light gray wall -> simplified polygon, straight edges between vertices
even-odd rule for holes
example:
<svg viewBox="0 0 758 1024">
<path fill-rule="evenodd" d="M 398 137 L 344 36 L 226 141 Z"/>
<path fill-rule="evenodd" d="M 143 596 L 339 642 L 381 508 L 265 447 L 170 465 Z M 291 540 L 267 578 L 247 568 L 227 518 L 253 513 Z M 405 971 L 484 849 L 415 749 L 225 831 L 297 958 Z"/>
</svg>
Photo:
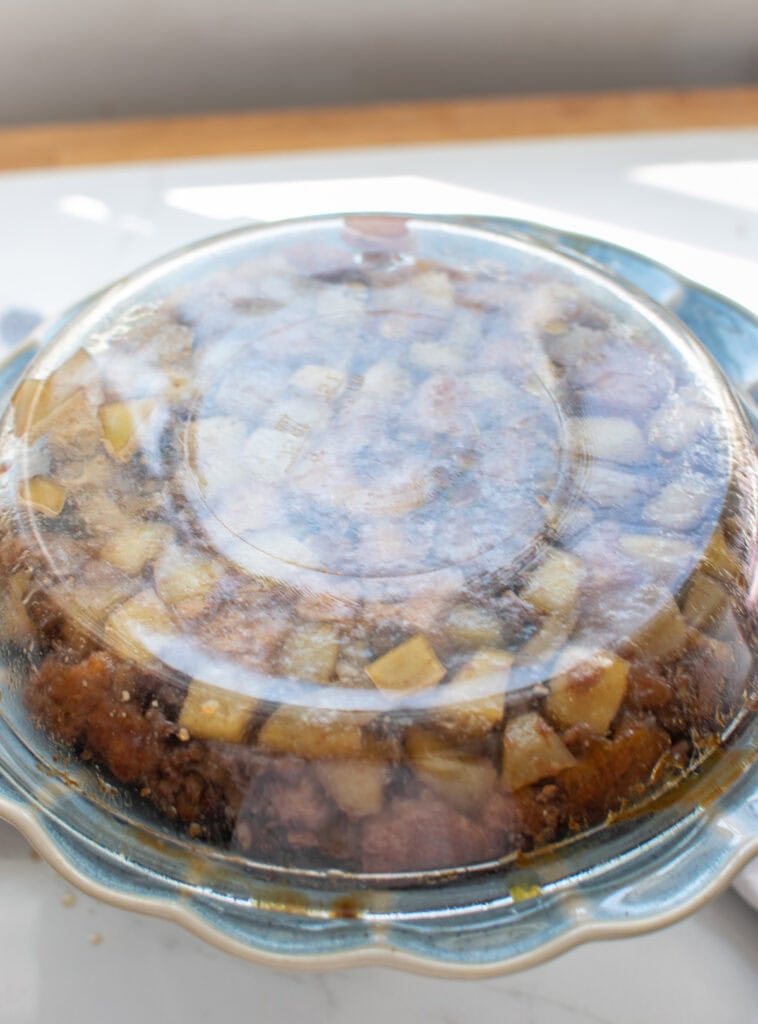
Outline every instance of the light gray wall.
<svg viewBox="0 0 758 1024">
<path fill-rule="evenodd" d="M 758 81 L 758 0 L 274 0 L 0 0 L 0 122 L 81 118 L 470 94 Z"/>
</svg>

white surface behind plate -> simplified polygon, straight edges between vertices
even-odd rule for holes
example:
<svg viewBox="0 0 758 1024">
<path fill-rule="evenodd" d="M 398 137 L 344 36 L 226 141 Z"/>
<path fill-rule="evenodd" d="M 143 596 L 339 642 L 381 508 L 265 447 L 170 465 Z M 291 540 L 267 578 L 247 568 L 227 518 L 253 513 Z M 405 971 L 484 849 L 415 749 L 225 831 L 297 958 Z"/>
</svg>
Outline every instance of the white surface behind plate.
<svg viewBox="0 0 758 1024">
<path fill-rule="evenodd" d="M 496 213 L 542 220 L 635 247 L 758 311 L 758 131 L 522 143 L 424 147 L 0 176 L 0 320 L 8 308 L 51 314 L 116 277 L 174 247 L 249 220 L 344 208 Z M 585 947 L 523 975 L 478 983 L 439 982 L 376 970 L 329 975 L 284 974 L 238 962 L 209 949 L 174 926 L 116 911 L 78 895 L 74 906 L 64 906 L 65 887 L 6 826 L 0 825 L 0 1024 L 117 1024 L 182 1020 L 186 1024 L 243 1019 L 284 1024 L 290 1021 L 377 1024 L 490 1022 L 524 1024 L 656 1024 L 667 1020 L 692 1024 L 751 1024 L 758 1019 L 758 917 L 730 893 L 688 920 L 655 935 Z"/>
</svg>

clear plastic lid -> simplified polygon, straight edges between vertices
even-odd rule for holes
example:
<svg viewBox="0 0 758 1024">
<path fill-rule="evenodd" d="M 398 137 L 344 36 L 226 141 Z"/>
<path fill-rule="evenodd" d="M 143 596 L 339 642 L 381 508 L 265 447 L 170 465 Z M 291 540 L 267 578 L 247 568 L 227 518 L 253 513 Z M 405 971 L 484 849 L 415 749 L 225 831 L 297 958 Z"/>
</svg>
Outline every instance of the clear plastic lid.
<svg viewBox="0 0 758 1024">
<path fill-rule="evenodd" d="M 728 738 L 747 712 L 754 691 L 752 581 L 755 551 L 756 479 L 752 439 L 719 372 L 681 326 L 592 266 L 524 239 L 425 218 L 350 215 L 247 229 L 163 261 L 92 301 L 34 362 L 18 386 L 2 426 L 3 509 L 0 559 L 6 579 L 0 622 L 18 720 L 33 724 L 42 760 L 67 756 L 115 788 L 117 806 L 145 828 L 169 830 L 261 865 L 386 875 L 482 865 L 581 834 L 679 784 Z"/>
</svg>

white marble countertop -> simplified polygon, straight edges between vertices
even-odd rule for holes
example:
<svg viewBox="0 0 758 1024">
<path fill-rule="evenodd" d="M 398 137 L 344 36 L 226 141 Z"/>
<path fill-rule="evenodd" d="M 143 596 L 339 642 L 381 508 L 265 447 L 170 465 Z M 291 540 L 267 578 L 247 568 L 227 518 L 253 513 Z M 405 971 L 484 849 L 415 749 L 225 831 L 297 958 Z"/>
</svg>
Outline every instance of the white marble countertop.
<svg viewBox="0 0 758 1024">
<path fill-rule="evenodd" d="M 249 220 L 349 208 L 488 213 L 525 217 L 600 236 L 636 248 L 758 311 L 758 130 L 436 146 L 0 175 L 0 334 L 8 345 L 38 316 L 52 314 L 97 287 L 176 246 Z M 669 1020 L 700 1024 L 746 1024 L 758 1019 L 758 916 L 731 891 L 680 924 L 648 936 L 589 945 L 523 974 L 480 982 L 444 982 L 368 968 L 333 974 L 287 974 L 247 964 L 209 948 L 174 925 L 118 911 L 71 891 L 7 826 L 0 824 L 0 1024 L 112 1024 L 182 1020 L 188 1024 L 247 1016 L 258 1022 L 420 1022 L 517 1021 L 521 1024 L 639 1024 Z"/>
</svg>

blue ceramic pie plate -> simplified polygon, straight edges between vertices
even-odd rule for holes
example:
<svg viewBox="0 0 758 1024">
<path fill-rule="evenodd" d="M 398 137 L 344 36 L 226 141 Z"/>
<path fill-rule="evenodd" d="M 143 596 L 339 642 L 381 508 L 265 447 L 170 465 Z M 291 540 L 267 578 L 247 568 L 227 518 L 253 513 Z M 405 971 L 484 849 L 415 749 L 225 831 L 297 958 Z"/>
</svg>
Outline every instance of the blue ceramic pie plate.
<svg viewBox="0 0 758 1024">
<path fill-rule="evenodd" d="M 176 921 L 216 946 L 249 959 L 282 967 L 319 969 L 376 963 L 443 976 L 476 977 L 526 968 L 585 941 L 632 935 L 666 925 L 695 910 L 721 890 L 758 851 L 758 720 L 745 722 L 723 751 L 708 760 L 707 771 L 676 788 L 676 793 L 581 838 L 487 874 L 436 876 L 433 884 L 416 884 L 400 889 L 351 888 L 327 874 L 317 887 L 309 880 L 275 882 L 258 877 L 242 861 L 218 860 L 199 843 L 148 836 L 86 796 L 76 766 L 57 772 L 42 764 L 4 718 L 0 717 L 0 816 L 17 826 L 38 851 L 74 885 L 115 905 Z M 758 320 L 746 311 L 644 257 L 605 242 L 519 221 L 460 217 L 457 222 L 496 231 L 517 231 L 603 269 L 670 312 L 698 338 L 724 371 L 755 429 L 758 425 Z M 81 307 L 40 330 L 0 368 L 0 400 L 7 402 L 15 382 L 31 358 Z"/>
</svg>

